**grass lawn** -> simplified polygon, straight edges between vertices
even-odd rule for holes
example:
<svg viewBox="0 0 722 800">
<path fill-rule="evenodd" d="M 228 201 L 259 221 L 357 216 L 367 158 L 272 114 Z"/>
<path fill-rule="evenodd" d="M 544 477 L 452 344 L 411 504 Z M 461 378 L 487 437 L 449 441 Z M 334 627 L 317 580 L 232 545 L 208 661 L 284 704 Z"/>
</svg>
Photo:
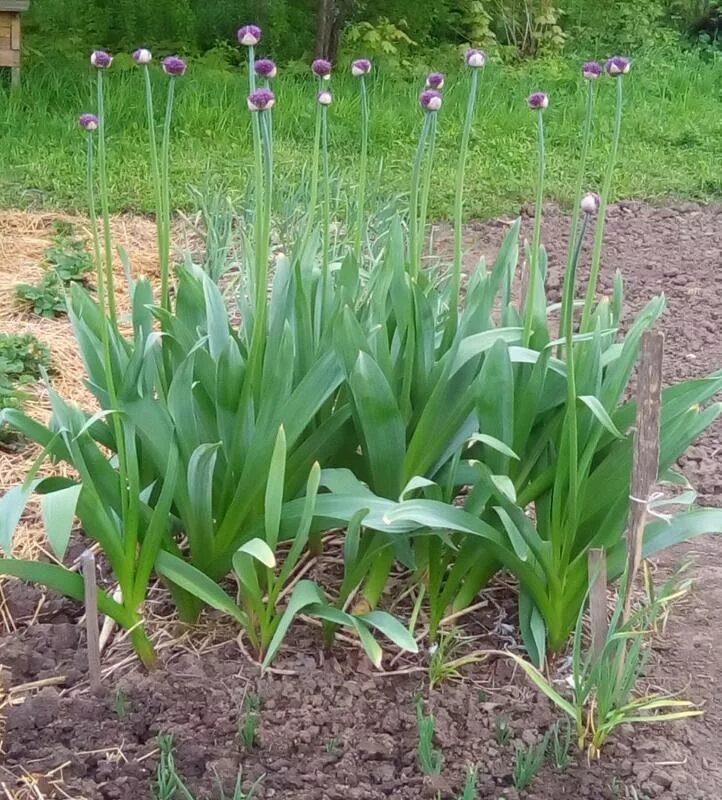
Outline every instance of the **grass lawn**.
<svg viewBox="0 0 722 800">
<path fill-rule="evenodd" d="M 722 195 L 722 60 L 705 61 L 693 54 L 680 53 L 669 59 L 657 54 L 639 57 L 625 81 L 625 115 L 619 166 L 613 191 L 616 196 L 651 199 L 674 195 L 707 199 Z M 547 90 L 552 102 L 546 114 L 548 195 L 566 204 L 572 196 L 577 164 L 572 155 L 578 146 L 584 103 L 584 89 L 577 58 L 534 63 L 513 68 L 490 63 L 484 72 L 467 176 L 467 213 L 473 217 L 513 211 L 532 195 L 535 157 L 535 120 L 524 102 L 529 91 Z M 75 123 L 80 112 L 95 110 L 93 77 L 89 66 L 43 63 L 26 67 L 22 92 L 14 96 L 0 88 L 0 206 L 72 208 L 84 206 L 84 142 Z M 245 76 L 193 65 L 179 82 L 174 127 L 174 206 L 191 206 L 189 187 L 213 183 L 240 194 L 247 184 L 251 162 L 251 131 L 245 100 Z M 143 81 L 131 62 L 117 59 L 109 76 L 109 147 L 111 192 L 114 209 L 146 210 L 152 206 L 152 188 L 148 176 Z M 394 197 L 406 191 L 421 118 L 417 97 L 421 82 L 375 72 L 371 84 L 371 162 L 384 193 Z M 278 97 L 273 119 L 279 184 L 294 187 L 311 155 L 314 121 L 315 87 L 311 78 L 282 73 L 273 85 Z M 466 100 L 466 75 L 462 67 L 447 76 L 444 106 L 440 113 L 433 215 L 446 216 L 451 208 L 456 151 Z M 330 141 L 334 167 L 352 181 L 359 148 L 358 128 L 359 104 L 357 88 L 352 77 L 339 74 L 334 77 Z M 609 146 L 614 98 L 612 79 L 599 80 L 589 188 L 598 187 Z M 166 78 L 156 70 L 156 115 L 162 124 Z"/>
</svg>

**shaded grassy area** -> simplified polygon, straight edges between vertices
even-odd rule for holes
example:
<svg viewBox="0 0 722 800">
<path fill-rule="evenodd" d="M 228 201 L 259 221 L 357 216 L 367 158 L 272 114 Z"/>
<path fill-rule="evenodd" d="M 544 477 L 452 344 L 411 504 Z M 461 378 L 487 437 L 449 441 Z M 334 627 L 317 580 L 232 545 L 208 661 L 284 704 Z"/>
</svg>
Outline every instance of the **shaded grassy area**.
<svg viewBox="0 0 722 800">
<path fill-rule="evenodd" d="M 691 53 L 639 55 L 625 83 L 625 121 L 614 195 L 650 199 L 673 195 L 707 199 L 722 195 L 722 60 L 706 61 Z M 532 194 L 535 152 L 535 121 L 524 101 L 530 90 L 543 89 L 551 95 L 551 105 L 546 114 L 548 195 L 566 204 L 572 197 L 584 102 L 579 58 L 532 63 L 521 68 L 490 64 L 484 72 L 469 162 L 467 214 L 478 217 L 514 210 Z M 84 204 L 84 143 L 75 123 L 79 113 L 94 110 L 94 83 L 89 66 L 53 64 L 29 65 L 22 92 L 14 96 L 0 89 L 0 204 L 7 207 L 81 208 Z M 244 75 L 192 66 L 178 85 L 173 147 L 174 206 L 185 207 L 192 203 L 188 186 L 214 182 L 240 193 L 247 186 L 251 156 L 251 136 Z M 148 179 L 144 97 L 141 75 L 126 61 L 117 59 L 109 79 L 109 140 L 110 178 L 113 208 L 143 210 L 152 207 L 152 187 Z M 371 85 L 371 166 L 381 177 L 381 192 L 394 197 L 405 191 L 422 116 L 416 98 L 422 79 L 412 80 L 375 73 Z M 274 123 L 277 169 L 282 185 L 295 186 L 311 156 L 314 122 L 315 86 L 310 77 L 281 74 L 274 84 L 277 96 Z M 437 184 L 432 194 L 432 212 L 438 217 L 450 213 L 456 152 L 466 98 L 466 75 L 461 68 L 447 77 L 436 159 Z M 350 76 L 337 74 L 332 82 L 335 98 L 331 111 L 331 147 L 334 167 L 352 181 L 359 148 L 358 129 L 359 105 L 357 86 Z M 614 96 L 611 78 L 599 81 L 589 187 L 598 186 L 608 151 Z M 155 75 L 157 120 L 162 120 L 166 79 L 158 69 Z"/>
</svg>

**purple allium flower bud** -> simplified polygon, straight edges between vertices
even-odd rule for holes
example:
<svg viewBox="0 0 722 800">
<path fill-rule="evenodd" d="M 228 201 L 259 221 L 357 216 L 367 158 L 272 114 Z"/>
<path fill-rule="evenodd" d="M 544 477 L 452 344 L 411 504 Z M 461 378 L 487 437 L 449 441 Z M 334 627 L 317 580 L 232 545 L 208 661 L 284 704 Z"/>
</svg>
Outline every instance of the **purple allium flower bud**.
<svg viewBox="0 0 722 800">
<path fill-rule="evenodd" d="M 365 59 L 358 59 L 352 62 L 351 69 L 352 75 L 357 77 L 371 73 L 372 65 L 371 60 Z"/>
<path fill-rule="evenodd" d="M 150 50 L 144 48 L 140 48 L 135 50 L 133 54 L 133 58 L 137 64 L 141 65 L 145 65 L 149 64 L 152 60 L 152 54 Z"/>
<path fill-rule="evenodd" d="M 593 80 L 599 78 L 603 72 L 602 66 L 597 62 L 591 61 L 583 64 L 582 69 L 583 77 L 588 80 Z"/>
<path fill-rule="evenodd" d="M 331 105 L 333 99 L 332 94 L 329 90 L 323 90 L 318 95 L 318 102 L 322 105 L 327 106 Z"/>
<path fill-rule="evenodd" d="M 428 112 L 436 112 L 441 108 L 442 102 L 442 96 L 440 92 L 432 89 L 422 91 L 419 97 L 420 104 L 423 109 Z"/>
<path fill-rule="evenodd" d="M 601 201 L 599 194 L 595 192 L 589 192 L 583 196 L 580 205 L 582 211 L 586 214 L 590 215 L 595 213 L 598 211 Z"/>
<path fill-rule="evenodd" d="M 92 52 L 90 60 L 92 65 L 98 69 L 109 69 L 114 58 L 108 53 L 101 50 L 97 50 Z"/>
<path fill-rule="evenodd" d="M 628 58 L 621 56 L 614 56 L 607 61 L 607 71 L 610 76 L 617 77 L 629 73 L 631 66 L 631 62 Z"/>
<path fill-rule="evenodd" d="M 432 72 L 427 76 L 426 81 L 426 87 L 432 89 L 436 90 L 440 90 L 444 85 L 444 74 L 437 72 Z"/>
<path fill-rule="evenodd" d="M 486 60 L 486 55 L 483 51 L 476 49 L 469 49 L 465 54 L 465 61 L 467 65 L 473 68 L 480 68 L 485 66 Z"/>
<path fill-rule="evenodd" d="M 262 88 L 254 91 L 248 95 L 247 102 L 249 110 L 254 111 L 262 111 L 272 108 L 275 102 L 275 97 L 272 91 L 268 89 Z"/>
<path fill-rule="evenodd" d="M 535 92 L 528 97 L 527 102 L 529 107 L 533 110 L 543 110 L 547 108 L 549 103 L 548 96 L 542 92 Z"/>
<path fill-rule="evenodd" d="M 243 26 L 237 31 L 237 37 L 240 44 L 246 46 L 255 46 L 260 42 L 262 34 L 261 29 L 257 26 L 252 24 Z"/>
<path fill-rule="evenodd" d="M 90 132 L 95 131 L 98 127 L 99 122 L 97 116 L 89 113 L 84 113 L 79 118 L 79 124 L 81 128 L 85 130 Z"/>
<path fill-rule="evenodd" d="M 332 66 L 328 60 L 322 59 L 317 59 L 312 62 L 311 69 L 314 74 L 324 79 L 329 79 L 331 74 Z"/>
<path fill-rule="evenodd" d="M 274 61 L 270 59 L 258 59 L 254 65 L 255 71 L 258 76 L 266 78 L 275 78 L 277 74 L 277 67 Z"/>
<path fill-rule="evenodd" d="M 176 56 L 170 56 L 165 58 L 162 62 L 163 71 L 168 75 L 172 77 L 182 76 L 186 72 L 187 66 L 184 60 Z"/>
</svg>

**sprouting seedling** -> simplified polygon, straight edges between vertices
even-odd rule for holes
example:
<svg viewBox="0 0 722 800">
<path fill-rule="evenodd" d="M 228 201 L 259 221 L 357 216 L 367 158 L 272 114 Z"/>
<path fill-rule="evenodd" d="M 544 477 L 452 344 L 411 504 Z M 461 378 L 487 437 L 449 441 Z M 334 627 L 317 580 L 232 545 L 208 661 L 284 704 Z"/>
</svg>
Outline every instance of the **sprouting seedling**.
<svg viewBox="0 0 722 800">
<path fill-rule="evenodd" d="M 504 747 L 508 744 L 511 738 L 511 731 L 508 725 L 508 722 L 503 715 L 497 715 L 495 719 L 495 738 L 498 745 Z"/>
<path fill-rule="evenodd" d="M 130 704 L 127 696 L 122 688 L 118 687 L 115 692 L 113 698 L 113 710 L 118 719 L 122 720 L 127 717 L 130 710 Z"/>
<path fill-rule="evenodd" d="M 572 763 L 572 758 L 570 753 L 572 742 L 572 729 L 568 718 L 556 721 L 550 730 L 552 750 L 552 762 L 555 768 L 559 770 L 564 770 Z"/>
<path fill-rule="evenodd" d="M 166 734 L 159 734 L 157 741 L 160 752 L 156 781 L 153 791 L 153 800 L 195 800 L 178 773 L 175 765 L 174 754 L 174 736 Z"/>
<path fill-rule="evenodd" d="M 437 775 L 441 773 L 443 765 L 443 754 L 432 745 L 435 732 L 435 717 L 431 714 L 425 715 L 423 707 L 423 701 L 420 696 L 416 702 L 416 712 L 418 735 L 417 757 L 419 765 L 423 773 L 429 775 Z"/>
<path fill-rule="evenodd" d="M 548 734 L 542 741 L 534 745 L 527 746 L 519 744 L 516 749 L 512 776 L 514 785 L 518 790 L 522 790 L 529 786 L 535 778 L 544 762 L 548 744 Z"/>
<path fill-rule="evenodd" d="M 476 800 L 477 796 L 477 789 L 478 769 L 478 765 L 469 765 L 467 769 L 465 783 L 461 794 L 458 800 Z"/>
<path fill-rule="evenodd" d="M 326 742 L 325 749 L 328 754 L 335 754 L 339 752 L 340 746 L 338 737 L 332 737 Z"/>
<path fill-rule="evenodd" d="M 238 738 L 245 750 L 250 750 L 257 745 L 257 736 L 258 726 L 260 719 L 259 711 L 261 704 L 261 699 L 259 694 L 253 691 L 248 691 L 245 696 L 242 705 L 242 714 L 238 726 Z"/>
</svg>

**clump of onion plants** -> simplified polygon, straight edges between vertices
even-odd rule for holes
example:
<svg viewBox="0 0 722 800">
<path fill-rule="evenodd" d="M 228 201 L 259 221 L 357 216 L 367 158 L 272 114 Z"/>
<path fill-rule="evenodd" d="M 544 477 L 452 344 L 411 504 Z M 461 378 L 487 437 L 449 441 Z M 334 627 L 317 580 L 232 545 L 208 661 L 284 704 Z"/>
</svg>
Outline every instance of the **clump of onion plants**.
<svg viewBox="0 0 722 800">
<path fill-rule="evenodd" d="M 236 619 L 259 660 L 269 665 L 298 614 L 321 619 L 328 638 L 340 625 L 352 633 L 377 667 L 383 662 L 379 631 L 400 648 L 417 651 L 413 628 L 423 609 L 434 641 L 448 612 L 464 611 L 495 572 L 505 567 L 518 579 L 520 628 L 531 659 L 540 664 L 546 652 L 564 648 L 585 600 L 588 548 L 605 547 L 613 579 L 623 571 L 635 404 L 624 399 L 638 356 L 641 336 L 662 314 L 664 298 L 653 298 L 621 336 L 622 278 L 617 276 L 613 297 L 597 299 L 604 220 L 620 136 L 625 59 L 611 59 L 604 80 L 599 65 L 586 64 L 587 105 L 577 195 L 561 308 L 549 307 L 545 289 L 547 258 L 543 245 L 544 119 L 555 110 L 541 91 L 527 100 L 538 130 L 537 203 L 522 303 L 514 303 L 512 288 L 520 276 L 520 222 L 511 226 L 492 268 L 481 262 L 464 283 L 461 247 L 466 165 L 479 103 L 484 53 L 470 49 L 462 66 L 468 93 L 455 179 L 453 260 L 448 271 L 433 272 L 423 260 L 437 133 L 447 111 L 441 92 L 451 79 L 432 72 L 419 96 L 420 135 L 411 174 L 409 209 L 384 218 L 383 236 L 371 247 L 368 172 L 373 71 L 366 58 L 352 62 L 359 102 L 360 171 L 348 219 L 334 219 L 331 201 L 332 64 L 314 60 L 308 102 L 317 106 L 308 195 L 302 199 L 304 223 L 285 254 L 273 255 L 274 137 L 276 63 L 255 56 L 263 31 L 250 24 L 237 31 L 248 60 L 247 110 L 253 146 L 249 209 L 241 233 L 237 325 L 231 323 L 224 294 L 210 275 L 187 259 L 173 265 L 169 241 L 174 98 L 181 89 L 187 64 L 174 55 L 163 60 L 166 112 L 161 132 L 156 129 L 150 52 L 135 51 L 146 95 L 150 176 L 155 188 L 161 286 L 142 279 L 129 282 L 131 314 L 127 322 L 118 315 L 108 197 L 105 103 L 112 57 L 96 52 L 97 110 L 80 121 L 88 146 L 88 191 L 98 291 L 96 300 L 80 286 L 71 287 L 70 315 L 99 412 L 82 411 L 50 390 L 54 418 L 47 427 L 12 409 L 0 418 L 41 445 L 42 453 L 24 483 L 0 499 L 0 573 L 35 580 L 80 599 L 83 580 L 62 566 L 11 559 L 12 535 L 30 494 L 41 494 L 51 546 L 61 561 L 76 514 L 87 536 L 100 544 L 120 591 L 100 591 L 100 609 L 125 627 L 143 662 L 152 666 L 156 657 L 145 627 L 145 599 L 152 579 L 165 583 L 183 621 L 195 621 L 205 605 Z M 721 411 L 708 401 L 722 388 L 721 376 L 670 386 L 663 398 L 660 478 L 673 482 L 675 460 Z M 587 155 L 596 93 L 614 78 L 617 94 L 613 145 L 601 192 L 584 193 Z M 694 534 L 722 528 L 719 511 L 691 511 L 646 529 L 645 555 Z M 344 528 L 342 582 L 333 591 L 304 577 L 308 559 L 324 558 L 324 530 Z M 416 600 L 410 627 L 380 609 L 394 567 L 403 566 Z M 591 283 L 583 302 L 577 296 L 577 273 L 588 228 L 595 227 Z M 39 478 L 45 458 L 67 462 L 76 478 Z"/>
</svg>

